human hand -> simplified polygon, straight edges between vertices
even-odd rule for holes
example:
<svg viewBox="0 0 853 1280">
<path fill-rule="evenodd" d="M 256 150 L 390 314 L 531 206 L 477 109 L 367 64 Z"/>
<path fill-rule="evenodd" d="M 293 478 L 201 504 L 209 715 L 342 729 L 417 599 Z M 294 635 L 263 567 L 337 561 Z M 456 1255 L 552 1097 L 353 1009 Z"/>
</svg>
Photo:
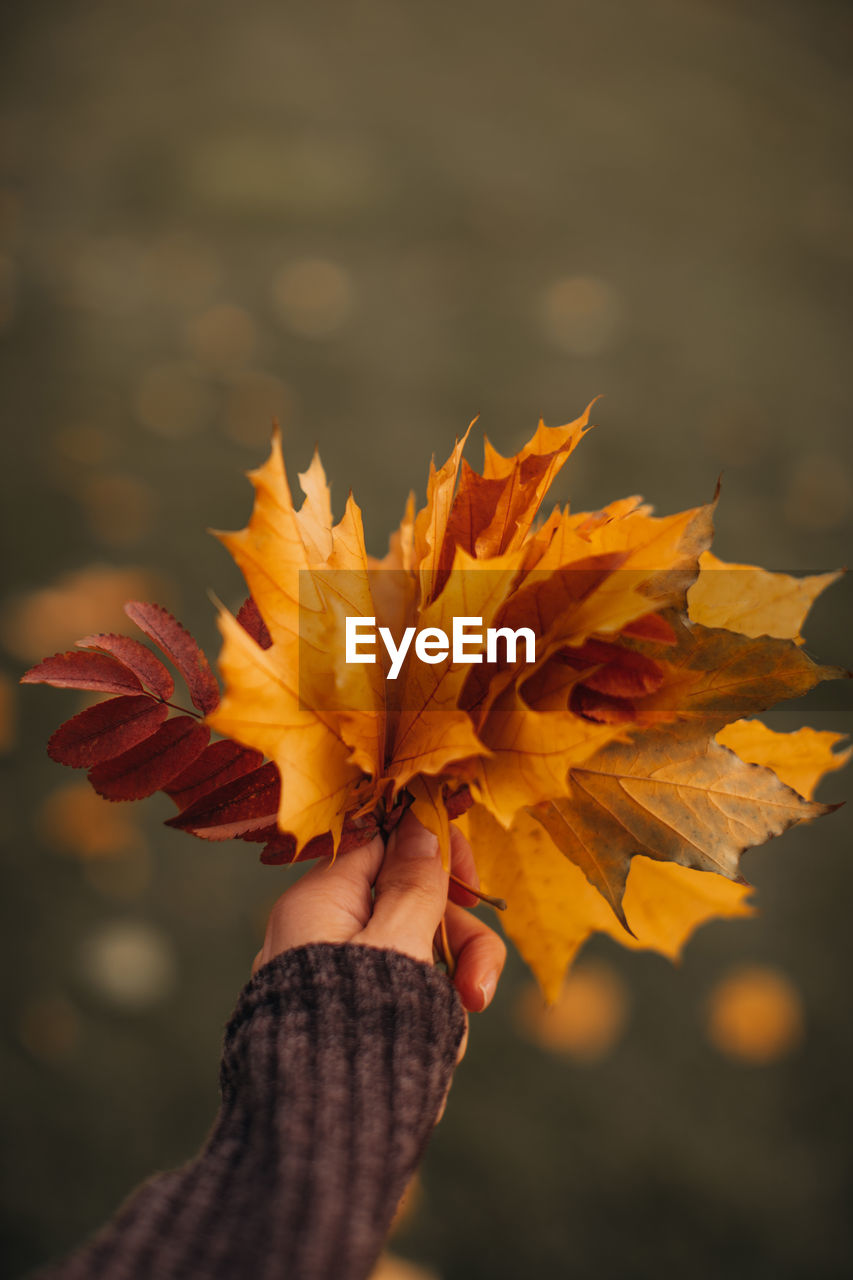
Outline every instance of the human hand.
<svg viewBox="0 0 853 1280">
<path fill-rule="evenodd" d="M 465 1009 L 476 1013 L 485 1009 L 493 997 L 507 952 L 501 939 L 487 924 L 464 909 L 478 900 L 452 881 L 442 866 L 436 838 L 408 811 L 385 844 L 379 836 L 360 848 L 318 862 L 278 899 L 270 915 L 263 947 L 256 958 L 253 971 L 287 949 L 315 942 L 351 943 L 396 950 L 430 964 L 433 958 L 433 938 L 444 916 L 449 944 L 456 963 L 453 981 Z M 475 886 L 478 881 L 470 844 L 461 832 L 452 827 L 451 849 L 453 874 Z"/>
</svg>

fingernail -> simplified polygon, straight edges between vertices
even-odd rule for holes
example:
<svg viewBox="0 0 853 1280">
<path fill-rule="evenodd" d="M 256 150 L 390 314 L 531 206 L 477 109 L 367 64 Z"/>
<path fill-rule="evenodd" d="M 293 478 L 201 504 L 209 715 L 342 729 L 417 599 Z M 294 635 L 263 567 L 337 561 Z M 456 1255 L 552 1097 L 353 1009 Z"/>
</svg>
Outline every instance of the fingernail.
<svg viewBox="0 0 853 1280">
<path fill-rule="evenodd" d="M 439 851 L 439 843 L 437 837 L 422 826 L 413 824 L 399 840 L 396 847 L 400 855 L 411 858 L 433 858 L 437 856 Z"/>
<path fill-rule="evenodd" d="M 483 979 L 478 988 L 482 995 L 483 1002 L 481 1007 L 481 1011 L 488 1007 L 495 993 L 499 977 L 499 970 L 493 970 Z"/>
</svg>

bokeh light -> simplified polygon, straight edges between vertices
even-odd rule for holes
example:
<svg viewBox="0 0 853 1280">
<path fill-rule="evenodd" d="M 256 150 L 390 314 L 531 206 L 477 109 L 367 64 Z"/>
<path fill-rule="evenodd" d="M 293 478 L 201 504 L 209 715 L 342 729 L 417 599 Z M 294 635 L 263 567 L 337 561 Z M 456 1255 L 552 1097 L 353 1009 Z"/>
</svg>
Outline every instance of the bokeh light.
<svg viewBox="0 0 853 1280">
<path fill-rule="evenodd" d="M 558 1000 L 551 1006 L 546 1005 L 537 986 L 531 983 L 522 990 L 516 1015 L 525 1034 L 542 1048 L 582 1063 L 594 1063 L 611 1052 L 621 1037 L 628 1016 L 628 997 L 624 981 L 611 966 L 601 961 L 584 963 L 570 970 Z"/>
<path fill-rule="evenodd" d="M 261 450 L 268 446 L 274 420 L 281 425 L 287 424 L 292 414 L 293 404 L 291 393 L 281 379 L 267 373 L 252 370 L 240 373 L 233 378 L 227 392 L 223 428 L 228 438 L 241 445 Z"/>
<path fill-rule="evenodd" d="M 804 1014 L 801 997 L 792 982 L 781 972 L 768 967 L 751 966 L 736 970 L 718 983 L 711 994 L 708 1007 L 708 1034 L 712 1044 L 721 1052 L 745 1063 L 763 1065 L 784 1057 L 800 1045 L 804 1036 Z"/>
<path fill-rule="evenodd" d="M 252 318 L 245 308 L 225 303 L 219 303 L 191 319 L 186 326 L 187 342 L 191 352 L 199 362 L 216 372 L 244 365 L 250 360 L 257 343 L 256 327 Z"/>
<path fill-rule="evenodd" d="M 321 339 L 331 337 L 346 323 L 353 307 L 353 288 L 350 276 L 343 267 L 331 261 L 319 260 L 303 260 L 286 265 L 275 275 L 272 288 L 274 304 L 284 324 L 295 333 L 306 338 Z"/>
<path fill-rule="evenodd" d="M 78 639 L 93 633 L 124 630 L 128 624 L 122 606 L 127 600 L 148 599 L 167 602 L 174 594 L 174 588 L 162 573 L 130 568 L 118 568 L 101 564 L 92 564 L 87 567 L 62 575 L 50 586 L 9 596 L 0 606 L 0 641 L 13 656 L 29 663 L 72 645 Z"/>
<path fill-rule="evenodd" d="M 89 990 L 108 1004 L 127 1013 L 143 1012 L 165 1000 L 172 993 L 177 977 L 177 961 L 173 945 L 163 933 L 150 924 L 134 921 L 115 920 L 105 923 L 83 940 L 78 950 L 77 970 Z"/>
<path fill-rule="evenodd" d="M 79 1046 L 80 1034 L 80 1020 L 73 1004 L 62 995 L 46 995 L 30 1000 L 21 1013 L 18 1025 L 18 1034 L 21 1044 L 34 1058 L 49 1064 L 62 1063 L 73 1057 Z"/>
<path fill-rule="evenodd" d="M 99 543 L 109 547 L 126 548 L 133 547 L 143 542 L 152 529 L 158 510 L 157 495 L 151 486 L 131 475 L 101 471 L 87 480 L 80 488 L 80 496 L 92 533 Z"/>
<path fill-rule="evenodd" d="M 591 276 L 575 276 L 557 280 L 544 291 L 541 300 L 541 318 L 545 333 L 550 340 L 573 356 L 590 357 L 598 355 L 610 347 L 617 335 L 623 318 L 624 305 L 614 287 L 603 279 Z"/>
<path fill-rule="evenodd" d="M 41 805 L 37 820 L 40 837 L 54 850 L 85 860 L 115 857 L 144 847 L 143 838 L 134 820 L 134 812 L 131 806 L 109 802 L 97 794 L 86 780 L 64 783 L 50 792 Z"/>
<path fill-rule="evenodd" d="M 158 434 L 176 440 L 197 434 L 209 424 L 213 416 L 215 400 L 210 387 L 193 364 L 177 361 L 155 365 L 144 374 L 134 392 L 134 407 L 136 415 L 141 424 Z"/>
</svg>

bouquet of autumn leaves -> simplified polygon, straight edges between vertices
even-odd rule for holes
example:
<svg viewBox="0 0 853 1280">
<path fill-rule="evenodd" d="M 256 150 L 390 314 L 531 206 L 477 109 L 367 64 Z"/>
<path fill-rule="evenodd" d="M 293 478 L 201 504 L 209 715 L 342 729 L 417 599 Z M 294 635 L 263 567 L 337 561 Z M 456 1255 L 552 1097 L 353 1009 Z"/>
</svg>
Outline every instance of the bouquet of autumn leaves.
<svg viewBox="0 0 853 1280">
<path fill-rule="evenodd" d="M 483 891 L 506 900 L 505 928 L 552 999 L 575 953 L 593 930 L 675 958 L 695 927 L 711 918 L 751 914 L 739 863 L 744 850 L 833 808 L 810 799 L 820 778 L 847 758 L 833 750 L 842 735 L 804 728 L 784 735 L 747 716 L 846 672 L 817 665 L 802 648 L 800 629 L 810 604 L 837 574 L 799 578 L 719 561 L 710 552 L 714 503 L 660 519 L 636 496 L 591 513 L 556 508 L 543 520 L 537 516 L 552 482 L 587 430 L 588 412 L 573 424 L 539 429 L 515 457 L 504 458 L 486 442 L 482 475 L 461 458 L 467 434 L 439 470 L 432 464 L 424 508 L 411 497 L 384 560 L 366 555 L 360 509 L 350 496 L 341 522 L 333 523 L 328 484 L 318 455 L 299 478 L 304 501 L 294 504 L 276 430 L 269 460 L 253 473 L 255 506 L 247 528 L 220 536 L 245 576 L 251 594 L 237 616 L 221 608 L 223 693 L 193 638 L 160 606 L 132 602 L 126 612 L 183 675 L 196 713 L 175 706 L 173 676 L 149 647 L 127 636 L 93 635 L 33 668 L 23 680 L 112 693 L 62 726 L 48 744 L 53 759 L 88 770 L 92 786 L 107 799 L 136 799 L 162 788 L 180 809 L 168 824 L 208 840 L 235 838 L 263 843 L 262 862 L 276 863 L 345 852 L 392 828 L 407 806 L 438 837 L 449 860 L 450 822 L 456 819 L 471 841 Z M 394 680 L 380 645 L 373 664 L 345 662 L 346 618 L 371 619 L 398 639 L 407 627 L 452 630 L 454 617 L 480 618 L 484 628 L 531 628 L 536 636 L 535 662 L 506 648 L 470 662 L 420 662 L 411 649 Z"/>
</svg>

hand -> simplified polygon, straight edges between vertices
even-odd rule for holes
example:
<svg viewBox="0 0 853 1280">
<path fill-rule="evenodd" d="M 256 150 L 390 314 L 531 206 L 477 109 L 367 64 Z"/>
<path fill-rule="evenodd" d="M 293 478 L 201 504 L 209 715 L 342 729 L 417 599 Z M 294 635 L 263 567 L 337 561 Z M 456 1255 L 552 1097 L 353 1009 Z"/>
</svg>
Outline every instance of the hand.
<svg viewBox="0 0 853 1280">
<path fill-rule="evenodd" d="M 501 939 L 487 924 L 464 909 L 478 900 L 451 881 L 442 866 L 436 838 L 408 811 L 385 845 L 379 836 L 366 845 L 318 863 L 280 897 L 271 911 L 263 947 L 256 958 L 252 972 L 285 950 L 313 942 L 354 943 L 395 950 L 431 964 L 433 957 L 433 939 L 443 915 L 456 968 L 453 980 L 466 1011 L 484 1010 L 493 997 L 507 952 Z M 470 845 L 461 832 L 452 827 L 452 872 L 468 884 L 479 884 Z"/>
</svg>

